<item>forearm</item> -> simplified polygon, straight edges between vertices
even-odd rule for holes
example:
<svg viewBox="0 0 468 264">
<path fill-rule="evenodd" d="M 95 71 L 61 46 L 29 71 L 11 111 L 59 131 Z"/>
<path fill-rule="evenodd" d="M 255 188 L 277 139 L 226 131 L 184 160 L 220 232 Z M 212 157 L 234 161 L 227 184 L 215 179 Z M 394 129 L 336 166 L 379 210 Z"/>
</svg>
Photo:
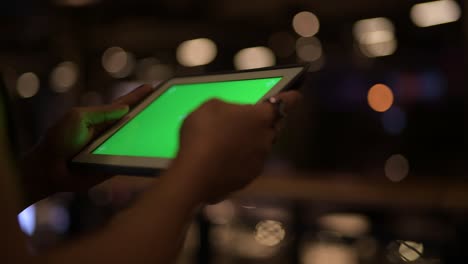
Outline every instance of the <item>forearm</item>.
<svg viewBox="0 0 468 264">
<path fill-rule="evenodd" d="M 133 207 L 123 212 L 112 221 L 107 228 L 99 233 L 79 241 L 73 244 L 53 252 L 48 257 L 48 263 L 61 263 L 65 260 L 70 263 L 172 263 L 176 256 L 187 225 L 191 220 L 194 212 L 200 204 L 200 192 L 183 182 L 177 182 L 178 175 L 182 173 L 191 173 L 179 167 L 175 167 L 163 176 L 158 184 L 149 189 L 136 203 Z"/>
</svg>

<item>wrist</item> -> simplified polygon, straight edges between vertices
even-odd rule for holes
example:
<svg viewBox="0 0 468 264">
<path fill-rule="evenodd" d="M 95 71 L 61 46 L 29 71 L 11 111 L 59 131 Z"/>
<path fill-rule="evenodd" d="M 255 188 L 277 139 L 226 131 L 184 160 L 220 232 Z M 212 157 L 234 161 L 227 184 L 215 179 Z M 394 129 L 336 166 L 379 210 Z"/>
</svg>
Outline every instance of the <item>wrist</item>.
<svg viewBox="0 0 468 264">
<path fill-rule="evenodd" d="M 167 171 L 163 175 L 160 179 L 164 182 L 176 186 L 180 194 L 186 197 L 198 206 L 205 203 L 209 198 L 209 187 L 205 179 L 209 178 L 209 175 L 214 173 L 213 168 L 198 159 L 186 159 L 178 156 L 171 164 Z"/>
</svg>

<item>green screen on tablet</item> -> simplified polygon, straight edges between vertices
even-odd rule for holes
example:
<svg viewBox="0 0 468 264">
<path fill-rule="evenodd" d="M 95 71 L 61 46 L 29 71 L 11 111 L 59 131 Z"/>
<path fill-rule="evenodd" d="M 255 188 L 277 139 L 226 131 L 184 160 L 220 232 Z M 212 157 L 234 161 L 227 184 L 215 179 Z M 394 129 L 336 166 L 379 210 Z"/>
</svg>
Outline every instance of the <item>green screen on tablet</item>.
<svg viewBox="0 0 468 264">
<path fill-rule="evenodd" d="M 179 138 L 179 130 L 185 117 L 206 101 L 210 99 L 215 98 L 231 103 L 246 104 L 255 104 L 277 84 L 283 77 L 266 78 L 242 80 L 173 85 L 169 88 L 92 152 L 94 154 L 106 155 L 152 157 L 165 158 L 172 158 L 176 156 L 178 148 Z"/>
</svg>

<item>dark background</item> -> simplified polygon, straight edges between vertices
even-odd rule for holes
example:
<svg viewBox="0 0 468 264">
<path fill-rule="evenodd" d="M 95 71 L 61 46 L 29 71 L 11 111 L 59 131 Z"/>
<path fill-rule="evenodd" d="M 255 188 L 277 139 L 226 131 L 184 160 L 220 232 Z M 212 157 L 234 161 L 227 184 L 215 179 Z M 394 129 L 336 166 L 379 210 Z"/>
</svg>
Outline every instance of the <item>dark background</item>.
<svg viewBox="0 0 468 264">
<path fill-rule="evenodd" d="M 465 18 L 466 2 L 457 1 L 462 17 L 456 22 L 424 28 L 417 27 L 409 17 L 412 6 L 426 1 L 389 0 L 315 1 L 296 0 L 220 1 L 168 0 L 162 1 L 59 0 L 53 1 L 3 1 L 0 5 L 0 69 L 8 89 L 16 117 L 21 150 L 25 151 L 35 144 L 46 129 L 72 106 L 105 103 L 145 81 L 159 81 L 172 76 L 234 70 L 233 58 L 240 49 L 260 46 L 271 47 L 276 59 L 275 66 L 303 62 L 296 51 L 295 43 L 300 37 L 292 27 L 293 16 L 302 11 L 314 12 L 320 22 L 320 31 L 313 37 L 321 41 L 321 58 L 312 62 L 312 68 L 301 88 L 305 98 L 304 107 L 290 118 L 288 127 L 280 139 L 263 177 L 244 193 L 218 207 L 218 216 L 231 215 L 229 224 L 215 224 L 211 215 L 201 214 L 195 225 L 192 246 L 186 249 L 181 263 L 192 263 L 197 257 L 207 263 L 207 257 L 215 263 L 372 263 L 396 263 L 404 261 L 399 250 L 402 240 L 424 243 L 424 251 L 418 263 L 465 263 L 466 214 L 468 207 L 466 116 L 467 65 L 466 60 L 468 24 Z M 78 194 L 61 194 L 36 205 L 36 229 L 31 242 L 39 248 L 46 248 L 104 224 L 111 215 L 129 204 L 141 188 L 122 188 L 116 183 L 113 188 Z M 366 57 L 352 32 L 357 20 L 386 16 L 393 24 L 397 48 L 393 54 L 381 57 Z M 197 38 L 209 38 L 217 44 L 217 56 L 207 65 L 191 67 L 182 66 L 175 55 L 180 42 Z M 287 237 L 274 247 L 245 253 L 239 245 L 248 243 L 248 236 L 261 219 L 273 219 L 284 225 Z M 136 67 L 124 77 L 116 78 L 106 72 L 101 63 L 102 55 L 110 47 L 119 47 L 133 54 Z M 54 92 L 50 73 L 63 61 L 72 61 L 78 70 L 77 80 L 64 92 Z M 374 111 L 368 104 L 367 96 L 370 88 L 379 82 L 391 88 L 395 98 L 391 108 L 383 113 Z M 17 91 L 19 78 L 28 71 L 36 74 L 40 81 L 39 91 L 29 98 L 23 98 Z M 345 256 L 341 259 L 304 260 L 307 243 L 325 244 L 324 255 Z M 340 234 L 339 228 L 360 220 L 368 226 L 367 231 L 358 235 Z M 144 79 L 142 60 L 150 57 L 161 72 Z M 208 247 L 216 241 L 216 232 L 232 234 L 228 246 Z M 336 213 L 341 221 L 334 229 L 321 224 L 321 217 Z M 391 155 L 400 155 L 408 164 L 387 165 Z M 278 45 L 272 42 L 271 37 L 278 32 L 283 32 Z M 366 257 L 361 248 L 375 247 L 375 252 Z M 391 181 L 388 170 L 395 172 L 401 179 Z M 62 222 L 67 225 L 57 229 L 54 225 Z M 281 50 L 292 50 L 286 57 Z"/>
</svg>

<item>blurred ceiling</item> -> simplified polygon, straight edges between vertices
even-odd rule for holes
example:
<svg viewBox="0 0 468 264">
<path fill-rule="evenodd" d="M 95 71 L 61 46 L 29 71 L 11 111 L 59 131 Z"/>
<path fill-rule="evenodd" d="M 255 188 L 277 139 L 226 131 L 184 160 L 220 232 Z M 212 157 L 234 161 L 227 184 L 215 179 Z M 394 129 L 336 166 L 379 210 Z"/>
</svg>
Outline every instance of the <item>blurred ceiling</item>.
<svg viewBox="0 0 468 264">
<path fill-rule="evenodd" d="M 44 50 L 50 43 L 70 38 L 63 35 L 73 35 L 77 43 L 93 50 L 101 50 L 116 43 L 136 52 L 152 49 L 172 49 L 183 40 L 202 36 L 211 37 L 235 48 L 247 45 L 265 45 L 269 36 L 276 31 L 292 31 L 291 20 L 298 11 L 308 10 L 314 12 L 320 19 L 321 27 L 319 35 L 323 41 L 332 40 L 336 42 L 342 42 L 344 38 L 350 38 L 353 23 L 360 19 L 385 16 L 393 20 L 397 27 L 401 24 L 404 30 L 413 29 L 408 13 L 411 6 L 420 1 L 392 0 L 373 1 L 365 0 L 340 1 L 336 0 L 320 1 L 292 0 L 257 0 L 253 1 L 237 0 L 216 1 L 174 0 L 153 1 L 149 0 L 52 0 L 48 2 L 41 2 L 29 0 L 8 1 L 2 4 L 3 12 L 20 16 L 0 16 L 0 31 L 7 40 L 0 43 L 0 50 L 25 51 Z"/>
</svg>

